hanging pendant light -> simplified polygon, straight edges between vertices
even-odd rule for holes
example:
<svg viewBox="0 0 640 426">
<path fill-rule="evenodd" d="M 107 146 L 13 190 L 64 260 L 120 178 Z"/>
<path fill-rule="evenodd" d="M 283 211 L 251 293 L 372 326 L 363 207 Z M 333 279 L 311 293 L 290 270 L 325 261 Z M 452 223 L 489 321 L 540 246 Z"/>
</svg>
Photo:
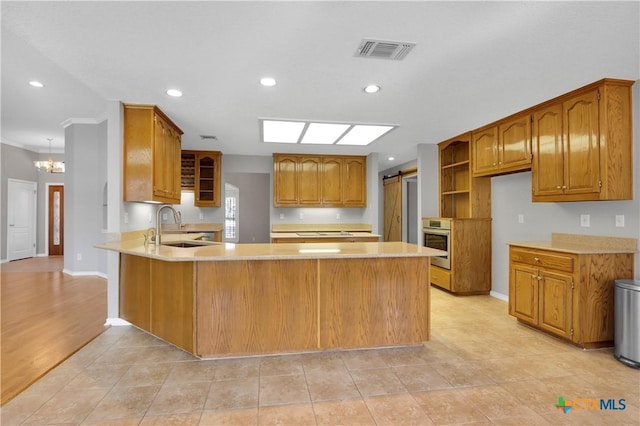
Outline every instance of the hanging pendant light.
<svg viewBox="0 0 640 426">
<path fill-rule="evenodd" d="M 47 160 L 34 161 L 34 165 L 38 171 L 49 173 L 65 173 L 65 166 L 64 162 L 53 161 L 51 157 L 52 150 L 51 149 L 51 144 L 52 138 L 46 138 L 49 142 L 49 159 Z"/>
</svg>

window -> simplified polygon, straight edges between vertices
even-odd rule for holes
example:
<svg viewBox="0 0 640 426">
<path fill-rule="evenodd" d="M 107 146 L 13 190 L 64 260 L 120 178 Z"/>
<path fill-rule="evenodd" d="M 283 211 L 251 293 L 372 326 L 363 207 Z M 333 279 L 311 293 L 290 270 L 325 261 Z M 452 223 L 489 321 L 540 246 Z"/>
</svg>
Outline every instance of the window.
<svg viewBox="0 0 640 426">
<path fill-rule="evenodd" d="M 239 238 L 238 225 L 238 212 L 239 188 L 231 184 L 225 183 L 225 241 L 232 242 L 238 242 Z"/>
</svg>

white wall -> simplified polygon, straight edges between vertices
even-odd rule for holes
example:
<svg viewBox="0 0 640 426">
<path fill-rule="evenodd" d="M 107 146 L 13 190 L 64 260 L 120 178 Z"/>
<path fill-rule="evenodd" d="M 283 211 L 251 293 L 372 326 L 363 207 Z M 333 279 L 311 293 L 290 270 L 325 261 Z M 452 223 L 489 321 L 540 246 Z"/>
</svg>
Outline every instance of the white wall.
<svg viewBox="0 0 640 426">
<path fill-rule="evenodd" d="M 93 246 L 104 239 L 103 228 L 103 188 L 106 181 L 106 165 L 104 161 L 106 153 L 107 125 L 106 121 L 99 124 L 71 124 L 65 128 L 65 165 L 64 230 L 65 238 L 64 271 L 71 274 L 85 274 L 104 273 L 106 268 L 105 253 Z"/>
</svg>

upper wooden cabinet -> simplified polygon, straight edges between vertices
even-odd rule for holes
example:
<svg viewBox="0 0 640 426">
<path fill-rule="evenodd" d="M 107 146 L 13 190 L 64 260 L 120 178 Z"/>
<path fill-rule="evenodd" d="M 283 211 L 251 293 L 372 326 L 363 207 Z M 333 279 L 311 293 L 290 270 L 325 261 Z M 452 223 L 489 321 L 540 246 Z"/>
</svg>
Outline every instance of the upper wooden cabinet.
<svg viewBox="0 0 640 426">
<path fill-rule="evenodd" d="M 124 104 L 124 143 L 123 147 L 124 155 L 123 173 L 124 181 L 123 201 L 150 201 L 166 203 L 179 204 L 181 195 L 180 178 L 180 168 L 181 137 L 183 133 L 160 109 L 153 105 Z"/>
<path fill-rule="evenodd" d="M 274 207 L 366 207 L 366 156 L 329 156 L 294 154 L 273 154 L 274 168 Z"/>
<path fill-rule="evenodd" d="M 533 132 L 532 201 L 579 201 L 632 199 L 632 141 L 631 88 L 633 81 L 605 79 L 546 102 L 533 110 Z"/>
<path fill-rule="evenodd" d="M 366 207 L 366 157 L 343 156 L 342 159 L 343 181 L 342 190 L 342 202 L 345 207 Z"/>
<path fill-rule="evenodd" d="M 221 207 L 221 160 L 222 154 L 218 151 L 198 151 L 184 150 L 181 154 L 181 162 L 182 166 L 181 183 L 183 190 L 194 192 L 194 205 L 200 207 Z"/>
<path fill-rule="evenodd" d="M 530 113 L 526 113 L 510 117 L 472 132 L 472 163 L 474 176 L 491 176 L 527 170 L 531 169 L 531 117 Z"/>
<path fill-rule="evenodd" d="M 491 218 L 491 183 L 489 178 L 481 177 L 475 177 L 471 176 L 470 145 L 471 133 L 466 133 L 455 138 L 439 143 L 439 174 L 440 216 L 447 218 Z"/>
</svg>

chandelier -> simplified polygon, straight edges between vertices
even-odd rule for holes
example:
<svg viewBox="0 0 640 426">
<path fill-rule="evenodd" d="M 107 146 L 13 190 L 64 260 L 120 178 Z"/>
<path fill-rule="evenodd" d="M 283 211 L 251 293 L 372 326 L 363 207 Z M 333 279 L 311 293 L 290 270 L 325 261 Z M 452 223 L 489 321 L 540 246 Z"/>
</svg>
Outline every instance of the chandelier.
<svg viewBox="0 0 640 426">
<path fill-rule="evenodd" d="M 47 160 L 34 161 L 34 165 L 38 171 L 49 173 L 65 173 L 65 166 L 64 162 L 53 161 L 51 157 L 51 143 L 52 139 L 48 137 L 49 145 L 49 159 Z"/>
</svg>

